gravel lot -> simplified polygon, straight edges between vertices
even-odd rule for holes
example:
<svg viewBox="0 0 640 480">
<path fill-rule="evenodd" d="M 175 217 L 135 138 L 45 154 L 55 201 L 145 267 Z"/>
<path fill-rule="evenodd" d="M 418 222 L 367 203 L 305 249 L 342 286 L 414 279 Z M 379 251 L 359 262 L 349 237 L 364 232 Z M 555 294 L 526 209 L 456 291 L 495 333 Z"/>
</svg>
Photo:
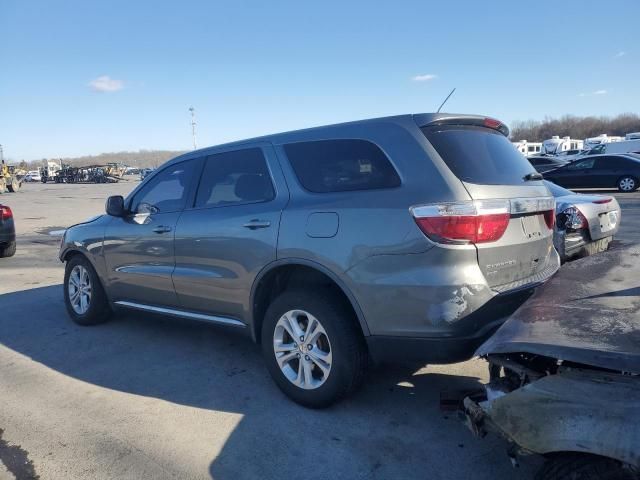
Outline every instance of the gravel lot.
<svg viewBox="0 0 640 480">
<path fill-rule="evenodd" d="M 514 472 L 498 438 L 474 439 L 454 414 L 439 409 L 440 393 L 477 387 L 487 377 L 485 362 L 478 360 L 447 366 L 429 366 L 418 370 L 391 368 L 374 370 L 357 396 L 325 411 L 309 411 L 288 401 L 273 384 L 262 362 L 259 349 L 243 336 L 214 326 L 135 314 L 119 317 L 107 324 L 91 328 L 78 327 L 67 318 L 62 298 L 63 265 L 57 260 L 59 238 L 48 234 L 102 212 L 107 195 L 128 193 L 136 184 L 135 180 L 111 185 L 26 185 L 19 193 L 0 196 L 0 201 L 13 207 L 18 233 L 18 251 L 14 258 L 0 260 L 0 478 L 83 479 L 123 478 L 148 479 L 175 478 L 270 479 L 301 477 L 308 479 L 530 479 L 538 462 L 530 459 Z M 640 239 L 640 193 L 616 195 L 624 211 L 619 239 L 635 243 Z"/>
</svg>

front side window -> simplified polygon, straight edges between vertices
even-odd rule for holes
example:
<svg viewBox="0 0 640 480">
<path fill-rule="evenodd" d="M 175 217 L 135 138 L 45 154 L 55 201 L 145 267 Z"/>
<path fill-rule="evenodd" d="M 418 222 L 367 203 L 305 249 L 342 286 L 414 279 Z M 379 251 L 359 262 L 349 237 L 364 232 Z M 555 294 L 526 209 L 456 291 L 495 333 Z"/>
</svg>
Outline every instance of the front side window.
<svg viewBox="0 0 640 480">
<path fill-rule="evenodd" d="M 215 154 L 207 157 L 196 199 L 196 207 L 217 207 L 238 204 L 256 203 L 269 201 L 275 198 L 275 192 L 264 155 L 260 147 Z"/>
<path fill-rule="evenodd" d="M 166 168 L 153 177 L 147 184 L 143 186 L 133 199 L 130 209 L 133 213 L 148 213 L 152 214 L 174 212 L 179 211 L 185 208 L 186 203 L 190 186 L 197 167 L 197 159 L 177 163 Z"/>
<path fill-rule="evenodd" d="M 304 188 L 309 191 L 317 193 L 323 193 L 391 188 L 400 186 L 400 178 L 387 157 L 378 146 L 368 141 L 353 139 L 337 139 L 303 142 L 284 145 L 284 149 L 296 175 Z"/>
<path fill-rule="evenodd" d="M 578 170 L 589 169 L 593 168 L 595 161 L 594 157 L 593 159 L 589 159 L 575 162 L 568 165 L 567 169 L 572 170 Z"/>
</svg>

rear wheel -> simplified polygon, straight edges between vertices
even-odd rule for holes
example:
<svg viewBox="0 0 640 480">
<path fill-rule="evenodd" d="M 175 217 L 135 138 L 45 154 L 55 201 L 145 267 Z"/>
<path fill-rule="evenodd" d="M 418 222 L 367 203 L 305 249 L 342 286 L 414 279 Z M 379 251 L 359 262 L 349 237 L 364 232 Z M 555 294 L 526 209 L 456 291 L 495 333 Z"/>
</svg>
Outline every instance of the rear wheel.
<svg viewBox="0 0 640 480">
<path fill-rule="evenodd" d="M 535 478 L 537 480 L 639 480 L 638 476 L 624 467 L 619 461 L 610 458 L 586 454 L 578 454 L 569 453 L 557 455 L 548 460 L 538 472 Z"/>
<path fill-rule="evenodd" d="M 619 179 L 617 183 L 617 187 L 619 191 L 624 192 L 631 192 L 636 190 L 639 186 L 638 181 L 635 177 L 631 176 L 624 176 Z"/>
<path fill-rule="evenodd" d="M 300 290 L 286 291 L 273 301 L 266 312 L 261 335 L 263 352 L 268 370 L 280 389 L 295 402 L 311 408 L 324 408 L 336 402 L 355 390 L 361 384 L 367 365 L 367 353 L 364 340 L 353 315 L 336 294 L 330 290 L 318 291 L 311 293 Z"/>
<path fill-rule="evenodd" d="M 14 241 L 3 247 L 0 247 L 0 258 L 13 257 L 11 256 L 15 255 L 16 249 L 16 242 Z"/>
<path fill-rule="evenodd" d="M 16 192 L 18 191 L 20 187 L 20 183 L 17 178 L 13 177 L 9 183 L 8 183 L 7 187 L 10 192 Z"/>
<path fill-rule="evenodd" d="M 94 325 L 107 321 L 112 313 L 106 296 L 96 272 L 90 262 L 83 255 L 79 254 L 72 257 L 66 264 L 64 282 L 64 297 L 67 310 L 73 321 L 81 325 Z"/>
</svg>

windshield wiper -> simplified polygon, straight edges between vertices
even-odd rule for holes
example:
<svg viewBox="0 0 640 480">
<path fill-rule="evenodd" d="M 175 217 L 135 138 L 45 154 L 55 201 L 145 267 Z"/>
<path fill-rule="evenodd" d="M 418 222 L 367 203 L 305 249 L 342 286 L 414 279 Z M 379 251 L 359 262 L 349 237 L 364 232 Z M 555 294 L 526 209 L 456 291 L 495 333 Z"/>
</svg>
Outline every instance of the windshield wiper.
<svg viewBox="0 0 640 480">
<path fill-rule="evenodd" d="M 537 172 L 533 172 L 525 175 L 523 178 L 524 181 L 530 181 L 541 180 L 544 178 L 543 175 Z"/>
</svg>

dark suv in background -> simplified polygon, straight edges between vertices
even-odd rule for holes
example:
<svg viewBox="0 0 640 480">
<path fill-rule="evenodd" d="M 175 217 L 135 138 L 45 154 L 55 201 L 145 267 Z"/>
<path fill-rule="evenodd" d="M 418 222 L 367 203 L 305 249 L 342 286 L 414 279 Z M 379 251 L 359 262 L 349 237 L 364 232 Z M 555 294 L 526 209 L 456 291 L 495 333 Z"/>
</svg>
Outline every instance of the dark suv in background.
<svg viewBox="0 0 640 480">
<path fill-rule="evenodd" d="M 360 382 L 370 359 L 447 363 L 470 359 L 476 346 L 492 333 L 535 287 L 557 272 L 560 262 L 552 243 L 554 202 L 539 175 L 507 139 L 508 129 L 499 121 L 481 116 L 445 114 L 421 114 L 381 118 L 279 134 L 190 152 L 167 163 L 154 172 L 127 197 L 109 197 L 106 215 L 66 230 L 59 257 L 65 262 L 64 297 L 71 318 L 81 325 L 100 323 L 110 316 L 112 308 L 124 308 L 183 317 L 244 329 L 262 348 L 267 367 L 279 387 L 296 402 L 313 407 L 326 406 L 353 390 Z"/>
</svg>

